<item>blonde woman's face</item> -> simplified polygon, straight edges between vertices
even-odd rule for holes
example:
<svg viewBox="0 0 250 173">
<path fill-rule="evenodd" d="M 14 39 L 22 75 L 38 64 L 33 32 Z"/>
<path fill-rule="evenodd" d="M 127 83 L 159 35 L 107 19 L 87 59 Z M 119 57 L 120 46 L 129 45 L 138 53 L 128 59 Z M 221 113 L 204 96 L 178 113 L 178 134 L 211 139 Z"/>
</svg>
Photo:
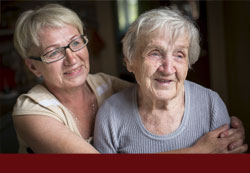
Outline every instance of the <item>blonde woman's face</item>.
<svg viewBox="0 0 250 173">
<path fill-rule="evenodd" d="M 45 64 L 39 61 L 31 60 L 34 65 L 36 69 L 36 76 L 42 76 L 47 87 L 53 89 L 70 89 L 81 86 L 85 81 L 90 69 L 89 64 L 89 56 L 88 52 L 87 47 L 85 47 L 77 52 L 73 52 L 69 49 L 66 49 L 66 54 L 64 58 L 58 61 L 54 62 L 50 64 Z M 33 54 L 39 56 L 43 55 L 48 52 L 57 48 L 67 46 L 71 41 L 80 36 L 80 34 L 76 28 L 69 25 L 65 25 L 64 27 L 56 28 L 42 28 L 39 33 L 39 41 L 41 46 L 33 50 Z"/>
<path fill-rule="evenodd" d="M 180 92 L 184 86 L 184 81 L 186 78 L 188 70 L 188 60 L 189 40 L 187 35 L 180 35 L 175 41 L 171 40 L 171 36 L 168 34 L 155 31 L 155 32 L 149 35 L 140 37 L 137 43 L 137 47 L 134 59 L 131 63 L 127 66 L 129 71 L 133 72 L 136 78 L 140 91 L 142 95 L 146 95 L 153 99 L 167 100 L 175 98 Z"/>
</svg>

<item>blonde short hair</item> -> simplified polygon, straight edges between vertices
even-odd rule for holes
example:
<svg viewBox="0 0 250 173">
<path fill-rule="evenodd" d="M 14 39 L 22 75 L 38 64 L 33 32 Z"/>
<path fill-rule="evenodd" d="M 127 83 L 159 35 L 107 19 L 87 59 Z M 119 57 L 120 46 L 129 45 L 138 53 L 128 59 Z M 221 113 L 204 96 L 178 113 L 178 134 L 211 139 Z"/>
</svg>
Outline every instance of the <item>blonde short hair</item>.
<svg viewBox="0 0 250 173">
<path fill-rule="evenodd" d="M 84 26 L 81 20 L 77 14 L 73 11 L 61 5 L 57 4 L 48 4 L 44 6 L 43 7 L 36 10 L 29 10 L 21 14 L 16 23 L 14 37 L 14 45 L 18 52 L 21 56 L 23 58 L 27 58 L 30 51 L 33 46 L 37 46 L 38 47 L 40 46 L 38 34 L 41 28 L 46 27 L 62 27 L 68 24 L 69 25 L 75 26 L 78 30 L 80 34 L 83 34 L 83 28 Z"/>
<path fill-rule="evenodd" d="M 136 20 L 129 28 L 122 40 L 123 48 L 123 53 L 126 59 L 130 62 L 134 58 L 136 47 L 137 41 L 140 36 L 145 36 L 158 29 L 161 29 L 158 31 L 169 32 L 173 39 L 174 39 L 183 33 L 188 33 L 190 43 L 189 44 L 189 67 L 197 61 L 199 57 L 200 51 L 200 44 L 199 46 L 200 39 L 199 32 L 197 28 L 193 22 L 185 16 L 180 13 L 180 11 L 168 8 L 169 7 L 163 7 L 158 9 L 154 9 L 146 12 L 139 16 Z"/>
</svg>

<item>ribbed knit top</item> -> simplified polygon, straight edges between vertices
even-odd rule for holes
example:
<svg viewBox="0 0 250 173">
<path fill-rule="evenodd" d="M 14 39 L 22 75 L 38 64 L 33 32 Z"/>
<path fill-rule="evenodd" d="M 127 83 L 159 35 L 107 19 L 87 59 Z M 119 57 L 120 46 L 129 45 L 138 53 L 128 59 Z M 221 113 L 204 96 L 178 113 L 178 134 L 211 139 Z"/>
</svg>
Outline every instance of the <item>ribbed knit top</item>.
<svg viewBox="0 0 250 173">
<path fill-rule="evenodd" d="M 94 137 L 94 146 L 102 153 L 154 153 L 174 150 L 191 146 L 202 136 L 206 133 L 224 124 L 230 124 L 230 119 L 225 104 L 216 92 L 189 81 L 184 81 L 185 93 L 185 108 L 183 117 L 179 127 L 171 133 L 164 135 L 157 135 L 150 132 L 145 128 L 138 111 L 137 102 L 137 85 L 128 88 L 112 96 L 103 103 L 97 113 Z"/>
</svg>

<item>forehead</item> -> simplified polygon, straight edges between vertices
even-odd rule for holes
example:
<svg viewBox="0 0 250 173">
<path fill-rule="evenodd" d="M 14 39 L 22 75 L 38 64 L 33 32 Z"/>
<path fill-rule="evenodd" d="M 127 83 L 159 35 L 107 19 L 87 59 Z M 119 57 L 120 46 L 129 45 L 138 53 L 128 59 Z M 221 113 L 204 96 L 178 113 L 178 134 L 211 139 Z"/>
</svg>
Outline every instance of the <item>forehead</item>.
<svg viewBox="0 0 250 173">
<path fill-rule="evenodd" d="M 76 27 L 68 25 L 66 25 L 62 27 L 47 27 L 41 28 L 38 35 L 39 35 L 39 41 L 42 46 L 42 47 L 47 46 L 51 44 L 58 44 L 63 41 L 69 41 L 73 36 L 78 35 L 79 35 L 79 32 Z"/>
<path fill-rule="evenodd" d="M 189 47 L 189 39 L 190 41 L 189 34 L 186 32 L 174 32 L 168 31 L 156 30 L 156 31 L 149 33 L 141 34 L 139 37 L 137 44 L 137 46 L 141 48 L 152 47 L 160 46 L 161 47 L 177 47 L 175 46 L 182 47 Z"/>
</svg>

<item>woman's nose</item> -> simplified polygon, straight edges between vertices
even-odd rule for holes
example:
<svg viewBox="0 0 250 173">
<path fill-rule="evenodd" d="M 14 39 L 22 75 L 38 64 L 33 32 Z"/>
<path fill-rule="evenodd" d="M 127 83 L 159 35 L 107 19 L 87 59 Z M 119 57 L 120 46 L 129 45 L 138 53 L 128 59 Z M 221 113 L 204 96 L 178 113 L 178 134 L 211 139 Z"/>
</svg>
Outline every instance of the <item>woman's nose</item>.
<svg viewBox="0 0 250 173">
<path fill-rule="evenodd" d="M 172 62 L 171 58 L 167 57 L 163 59 L 162 58 L 161 64 L 159 68 L 159 71 L 164 73 L 167 74 L 171 74 L 176 72 L 173 61 Z"/>
<path fill-rule="evenodd" d="M 76 61 L 76 57 L 75 52 L 74 52 L 69 48 L 68 48 L 64 51 L 66 51 L 65 56 L 65 57 L 64 61 L 65 65 L 71 65 L 75 63 Z"/>
</svg>

